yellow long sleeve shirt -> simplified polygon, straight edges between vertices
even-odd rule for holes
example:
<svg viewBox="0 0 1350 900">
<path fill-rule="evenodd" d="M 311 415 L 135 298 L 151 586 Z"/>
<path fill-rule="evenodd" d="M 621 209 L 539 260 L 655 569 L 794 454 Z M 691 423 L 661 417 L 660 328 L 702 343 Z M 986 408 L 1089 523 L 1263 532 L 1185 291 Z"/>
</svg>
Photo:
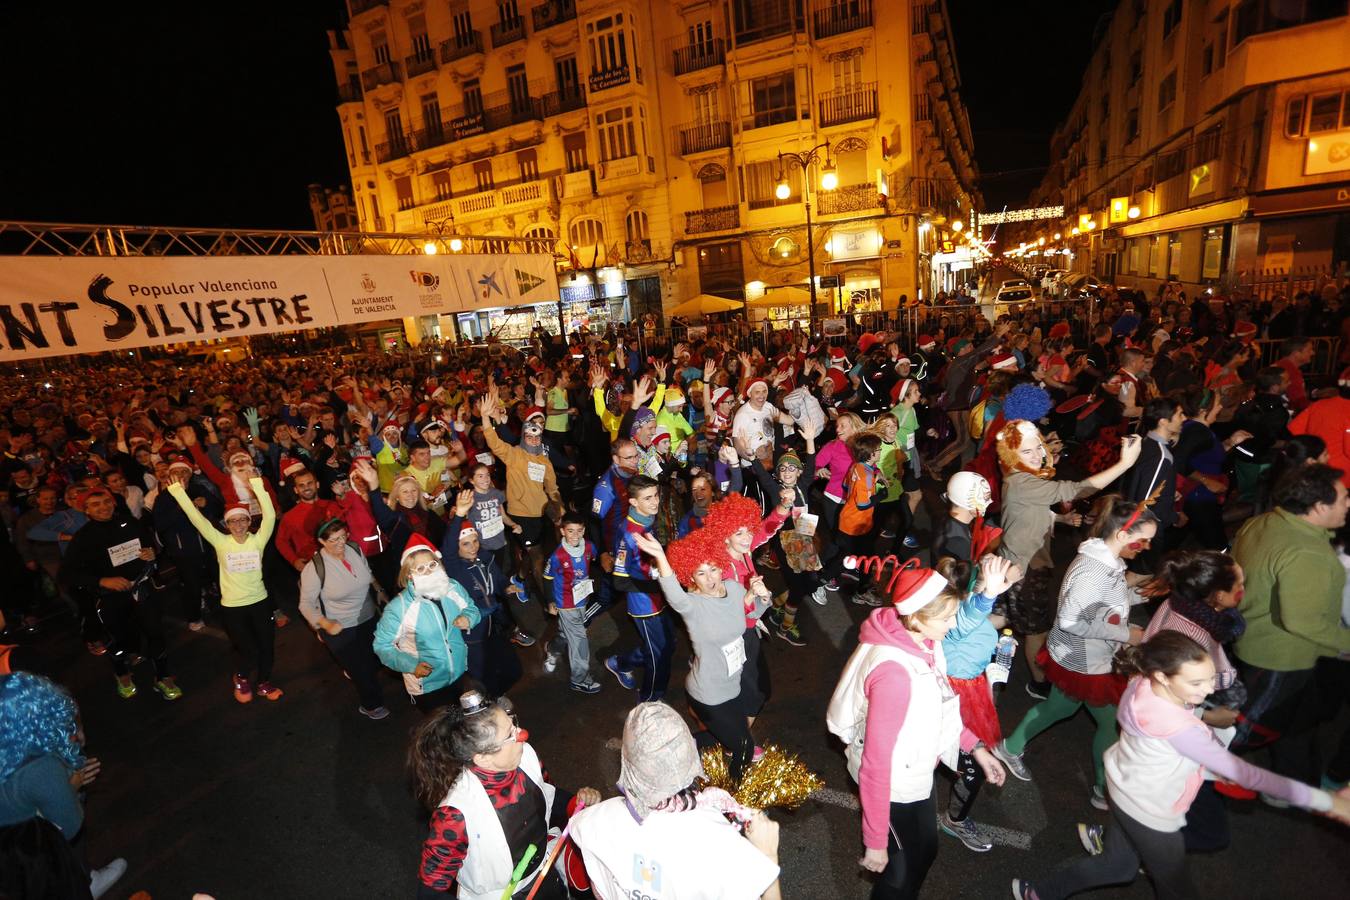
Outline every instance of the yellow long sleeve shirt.
<svg viewBox="0 0 1350 900">
<path fill-rule="evenodd" d="M 276 513 L 262 479 L 255 477 L 250 480 L 250 486 L 261 507 L 262 521 L 257 533 L 249 534 L 242 543 L 229 534 L 222 533 L 199 512 L 181 484 L 171 484 L 167 490 L 205 540 L 211 544 L 216 553 L 220 569 L 221 606 L 238 607 L 251 605 L 266 599 L 266 591 L 263 578 L 263 553 L 275 527 Z"/>
</svg>

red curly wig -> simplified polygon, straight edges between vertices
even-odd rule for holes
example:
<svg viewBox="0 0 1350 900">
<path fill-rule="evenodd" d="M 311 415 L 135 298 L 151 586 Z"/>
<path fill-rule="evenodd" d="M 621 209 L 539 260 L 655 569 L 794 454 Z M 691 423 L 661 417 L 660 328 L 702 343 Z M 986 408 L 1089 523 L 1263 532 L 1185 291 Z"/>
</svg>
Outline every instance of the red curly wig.
<svg viewBox="0 0 1350 900">
<path fill-rule="evenodd" d="M 761 522 L 762 511 L 759 503 L 741 494 L 730 494 L 710 505 L 709 510 L 703 521 L 703 530 L 716 535 L 718 545 L 742 527 L 748 528 L 753 532 Z"/>
<path fill-rule="evenodd" d="M 685 537 L 672 542 L 666 549 L 666 556 L 675 575 L 682 585 L 689 588 L 693 583 L 693 573 L 705 563 L 710 563 L 725 571 L 727 564 L 727 555 L 723 540 L 705 527 L 693 530 Z"/>
</svg>

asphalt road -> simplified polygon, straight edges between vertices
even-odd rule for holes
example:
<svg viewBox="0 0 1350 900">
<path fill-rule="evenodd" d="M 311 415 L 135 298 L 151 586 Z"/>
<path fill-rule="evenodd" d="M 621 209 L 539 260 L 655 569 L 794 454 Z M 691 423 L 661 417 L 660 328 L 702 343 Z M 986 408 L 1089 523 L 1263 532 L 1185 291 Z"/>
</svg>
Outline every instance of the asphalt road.
<svg viewBox="0 0 1350 900">
<path fill-rule="evenodd" d="M 408 791 L 403 765 L 409 731 L 420 719 L 391 673 L 387 683 L 392 717 L 374 723 L 357 714 L 355 694 L 317 640 L 298 622 L 279 632 L 276 681 L 286 692 L 284 699 L 241 706 L 230 697 L 227 641 L 216 627 L 195 634 L 172 622 L 172 658 L 186 696 L 169 704 L 152 691 L 149 668 L 138 670 L 139 696 L 124 702 L 115 695 L 110 662 L 89 656 L 60 621 L 16 651 L 16 666 L 46 673 L 71 687 L 82 708 L 90 753 L 103 759 L 103 773 L 89 797 L 87 834 L 93 863 L 124 855 L 131 867 L 109 900 L 145 890 L 154 898 L 187 898 L 197 890 L 225 899 L 412 897 L 425 818 Z M 808 647 L 795 648 L 776 638 L 766 643 L 774 693 L 755 730 L 761 743 L 775 742 L 795 752 L 826 781 L 826 789 L 794 812 L 779 812 L 784 895 L 790 898 L 862 898 L 871 883 L 855 862 L 860 852 L 859 812 L 838 742 L 824 728 L 824 707 L 867 609 L 835 600 L 803 613 Z M 1011 877 L 1041 875 L 1060 860 L 1080 854 L 1073 823 L 1107 821 L 1089 805 L 1091 721 L 1083 714 L 1033 741 L 1026 756 L 1035 780 L 985 789 L 973 813 L 998 841 L 991 853 L 975 854 L 945 836 L 925 890 L 925 898 L 1003 898 Z M 1350 895 L 1350 832 L 1308 815 L 1251 804 L 1232 805 L 1233 846 L 1224 853 L 1190 860 L 1205 897 L 1338 899 Z M 566 671 L 543 675 L 539 646 L 521 652 L 528 674 L 512 693 L 523 724 L 556 782 L 572 790 L 589 784 L 610 795 L 619 770 L 618 738 L 632 699 L 602 670 L 603 692 L 587 697 L 568 690 Z M 632 641 L 631 626 L 613 610 L 591 630 L 597 658 Z M 1020 667 L 1000 704 L 1005 730 L 1010 730 L 1030 704 Z M 669 701 L 681 709 L 688 648 L 682 634 Z M 1102 898 L 1148 898 L 1152 889 L 1142 879 L 1130 887 L 1100 892 Z M 939 778 L 939 798 L 947 798 L 946 781 Z"/>
</svg>

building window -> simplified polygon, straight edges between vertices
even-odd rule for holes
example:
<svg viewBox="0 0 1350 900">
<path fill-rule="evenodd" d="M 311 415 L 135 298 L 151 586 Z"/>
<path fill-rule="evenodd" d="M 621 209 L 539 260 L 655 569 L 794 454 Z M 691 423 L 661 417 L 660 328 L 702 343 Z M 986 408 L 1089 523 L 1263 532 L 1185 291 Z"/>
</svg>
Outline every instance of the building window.
<svg viewBox="0 0 1350 900">
<path fill-rule="evenodd" d="M 585 170 L 589 167 L 586 137 L 585 132 L 576 132 L 563 135 L 563 145 L 567 172 L 576 172 Z"/>
<path fill-rule="evenodd" d="M 1166 111 L 1176 99 L 1176 73 L 1174 69 L 1173 71 L 1163 78 L 1159 85 L 1158 94 L 1158 110 L 1160 114 Z"/>
<path fill-rule="evenodd" d="M 404 147 L 404 132 L 401 120 L 401 114 L 398 108 L 385 112 L 385 124 L 387 139 L 391 149 Z"/>
<path fill-rule="evenodd" d="M 1303 121 L 1306 102 L 1305 97 L 1299 96 L 1290 99 L 1287 106 L 1285 121 L 1285 135 L 1292 138 L 1301 136 L 1303 132 Z"/>
<path fill-rule="evenodd" d="M 741 84 L 748 90 L 747 105 L 750 114 L 742 120 L 742 127 L 748 129 L 764 127 L 794 121 L 796 117 L 797 100 L 794 72 L 788 71 L 783 73 L 753 80 L 749 85 Z"/>
<path fill-rule="evenodd" d="M 801 168 L 794 165 L 784 171 L 777 160 L 748 163 L 742 169 L 742 177 L 744 198 L 750 209 L 756 209 L 800 203 L 802 199 L 802 189 Z M 786 179 L 790 189 L 788 199 L 778 199 L 776 190 L 780 176 Z"/>
<path fill-rule="evenodd" d="M 479 160 L 474 163 L 473 170 L 477 191 L 482 192 L 491 191 L 494 187 L 494 181 L 491 160 Z"/>
<path fill-rule="evenodd" d="M 1221 125 L 1215 125 L 1205 131 L 1196 139 L 1193 149 L 1193 165 L 1198 165 L 1214 159 L 1219 156 L 1221 134 Z"/>
<path fill-rule="evenodd" d="M 623 69 L 628 66 L 629 40 L 624 24 L 624 13 L 618 13 L 587 24 L 588 42 L 591 54 L 593 74 Z"/>
<path fill-rule="evenodd" d="M 1308 134 L 1337 130 L 1340 126 L 1342 93 L 1323 95 L 1315 95 L 1310 98 L 1308 121 Z"/>
<path fill-rule="evenodd" d="M 866 145 L 859 140 L 851 138 L 840 143 L 837 148 L 834 159 L 837 169 L 838 185 L 842 187 L 869 183 Z"/>
<path fill-rule="evenodd" d="M 1179 280 L 1182 272 L 1182 238 L 1180 233 L 1174 233 L 1168 237 L 1168 275 Z"/>
<path fill-rule="evenodd" d="M 700 288 L 703 292 L 738 298 L 744 294 L 744 279 L 741 246 L 739 242 L 725 243 L 698 247 L 698 265 Z"/>
<path fill-rule="evenodd" d="M 402 176 L 395 179 L 395 188 L 399 210 L 407 210 L 416 205 L 413 197 L 412 182 L 411 176 Z"/>
<path fill-rule="evenodd" d="M 625 221 L 627 242 L 630 255 L 638 248 L 649 252 L 651 248 L 648 219 L 647 215 L 641 210 L 634 210 L 628 214 Z"/>
<path fill-rule="evenodd" d="M 432 184 L 434 193 L 437 201 L 445 201 L 451 199 L 452 194 L 449 170 L 443 169 L 432 173 Z"/>
<path fill-rule="evenodd" d="M 527 241 L 526 248 L 528 252 L 553 254 L 557 234 L 548 225 L 536 224 L 527 228 L 524 233 L 524 237 Z"/>
<path fill-rule="evenodd" d="M 1233 41 L 1234 45 L 1253 35 L 1294 27 L 1346 15 L 1347 6 L 1344 0 L 1293 0 L 1289 2 L 1272 2 L 1268 0 L 1240 0 L 1234 15 Z"/>
<path fill-rule="evenodd" d="M 1126 123 L 1125 136 L 1126 144 L 1135 140 L 1139 137 L 1139 112 L 1136 107 L 1128 111 Z"/>
<path fill-rule="evenodd" d="M 709 125 L 720 121 L 719 99 L 717 89 L 694 94 L 690 97 L 694 110 L 694 123 L 702 125 Z"/>
<path fill-rule="evenodd" d="M 1211 43 L 1206 43 L 1202 51 L 1202 61 L 1201 72 L 1203 78 L 1212 73 L 1214 66 L 1214 45 Z"/>
<path fill-rule="evenodd" d="M 480 83 L 476 78 L 463 82 L 463 111 L 465 117 L 474 117 L 481 116 L 483 111 L 483 103 Z"/>
<path fill-rule="evenodd" d="M 439 139 L 443 133 L 439 102 L 437 94 L 431 93 L 420 97 L 421 112 L 425 131 L 429 137 Z"/>
<path fill-rule="evenodd" d="M 467 8 L 453 14 L 452 25 L 457 47 L 465 47 L 473 41 L 473 28 L 471 14 Z"/>
<path fill-rule="evenodd" d="M 520 22 L 521 17 L 519 12 L 517 0 L 498 0 L 499 21 L 503 26 L 510 27 L 516 27 Z"/>
<path fill-rule="evenodd" d="M 520 181 L 525 182 L 537 180 L 539 176 L 537 153 L 536 148 L 528 148 L 520 151 L 516 154 L 520 172 Z"/>
<path fill-rule="evenodd" d="M 530 103 L 529 88 L 524 63 L 507 67 L 506 72 L 509 100 L 512 110 L 518 112 L 528 109 Z"/>
<path fill-rule="evenodd" d="M 1158 277 L 1161 272 L 1161 256 L 1163 252 L 1163 246 L 1162 242 L 1166 239 L 1161 236 L 1154 236 L 1150 244 L 1149 255 L 1149 275 L 1152 277 Z"/>
<path fill-rule="evenodd" d="M 726 171 L 722 166 L 715 163 L 709 163 L 696 173 L 701 185 L 702 209 L 715 209 L 730 206 L 731 200 L 728 192 Z"/>
<path fill-rule="evenodd" d="M 574 221 L 569 230 L 569 237 L 572 248 L 576 250 L 598 246 L 603 242 L 603 226 L 599 219 L 592 218 L 582 218 Z"/>
<path fill-rule="evenodd" d="M 383 65 L 390 62 L 390 52 L 386 37 L 382 34 L 372 35 L 374 60 L 377 65 Z"/>
<path fill-rule="evenodd" d="M 600 145 L 600 156 L 602 161 L 614 160 L 637 155 L 638 151 L 636 138 L 633 109 L 632 105 L 610 109 L 594 117 Z"/>
<path fill-rule="evenodd" d="M 558 94 L 564 97 L 577 97 L 581 91 L 577 63 L 575 56 L 569 56 L 554 60 Z"/>
<path fill-rule="evenodd" d="M 1225 228 L 1221 227 L 1205 228 L 1202 249 L 1202 279 L 1218 279 L 1222 273 L 1222 254 Z"/>
<path fill-rule="evenodd" d="M 834 87 L 837 91 L 845 91 L 857 89 L 863 82 L 862 65 L 863 58 L 861 53 L 842 59 L 835 59 L 832 64 L 832 71 Z"/>
<path fill-rule="evenodd" d="M 1161 155 L 1156 166 L 1156 180 L 1160 183 L 1166 181 L 1183 173 L 1186 167 L 1186 155 L 1184 147 Z"/>
<path fill-rule="evenodd" d="M 418 15 L 408 18 L 408 25 L 410 32 L 413 55 L 417 61 L 427 61 L 433 59 L 433 48 L 426 27 L 425 16 Z"/>
<path fill-rule="evenodd" d="M 1182 16 L 1182 0 L 1171 0 L 1163 10 L 1162 23 L 1162 37 L 1165 39 L 1171 34 L 1180 23 Z"/>
</svg>

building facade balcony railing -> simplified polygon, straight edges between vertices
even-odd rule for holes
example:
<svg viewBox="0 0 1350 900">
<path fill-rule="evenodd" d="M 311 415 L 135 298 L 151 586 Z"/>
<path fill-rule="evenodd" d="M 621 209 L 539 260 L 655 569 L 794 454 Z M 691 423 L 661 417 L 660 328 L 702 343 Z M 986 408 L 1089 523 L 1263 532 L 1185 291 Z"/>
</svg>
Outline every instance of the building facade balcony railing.
<svg viewBox="0 0 1350 900">
<path fill-rule="evenodd" d="M 813 16 L 813 31 L 816 39 L 826 38 L 867 27 L 873 24 L 872 0 L 825 0 L 815 8 Z"/>
<path fill-rule="evenodd" d="M 437 64 L 435 52 L 429 49 L 428 50 L 405 57 L 404 66 L 409 78 L 435 69 Z"/>
<path fill-rule="evenodd" d="M 912 10 L 912 23 L 911 32 L 913 35 L 928 34 L 929 22 L 928 18 L 931 4 L 927 3 L 915 3 Z"/>
<path fill-rule="evenodd" d="M 914 121 L 924 123 L 933 123 L 933 116 L 931 97 L 926 93 L 916 93 L 914 96 Z"/>
<path fill-rule="evenodd" d="M 528 97 L 515 99 L 508 103 L 476 110 L 463 111 L 460 115 L 452 116 L 446 126 L 446 141 L 455 141 L 529 121 L 540 121 L 544 118 L 543 101 L 539 98 Z"/>
<path fill-rule="evenodd" d="M 483 52 L 482 36 L 480 31 L 474 30 L 462 33 L 440 43 L 440 55 L 442 64 L 446 64 L 475 54 Z"/>
<path fill-rule="evenodd" d="M 536 32 L 576 19 L 576 9 L 575 0 L 547 0 L 547 2 L 535 7 L 532 12 L 534 27 Z"/>
<path fill-rule="evenodd" d="M 338 93 L 339 103 L 361 102 L 363 98 L 363 93 L 360 84 L 356 82 L 338 85 Z"/>
<path fill-rule="evenodd" d="M 687 211 L 685 233 L 690 234 L 695 234 L 739 228 L 739 208 L 735 205 L 726 206 Z"/>
<path fill-rule="evenodd" d="M 818 195 L 818 213 L 822 215 L 868 211 L 879 207 L 881 203 L 876 184 L 863 183 L 853 185 L 841 186 L 832 191 L 821 191 Z"/>
<path fill-rule="evenodd" d="M 490 29 L 493 47 L 498 48 L 519 40 L 523 40 L 526 34 L 525 18 L 521 16 L 511 20 L 493 24 Z"/>
<path fill-rule="evenodd" d="M 549 92 L 542 97 L 544 117 L 554 116 L 586 107 L 586 98 L 585 91 L 578 85 L 573 90 Z"/>
<path fill-rule="evenodd" d="M 414 149 L 419 150 L 427 150 L 447 143 L 450 139 L 450 131 L 445 123 L 438 121 L 434 124 L 413 131 L 411 135 Z"/>
<path fill-rule="evenodd" d="M 350 11 L 352 16 L 358 15 L 376 7 L 387 6 L 387 0 L 350 0 Z"/>
<path fill-rule="evenodd" d="M 620 86 L 628 83 L 635 78 L 638 83 L 643 83 L 642 68 L 625 64 L 605 70 L 595 70 L 590 73 L 588 80 L 589 91 L 595 92 Z"/>
<path fill-rule="evenodd" d="M 386 142 L 376 144 L 376 158 L 379 163 L 385 163 L 408 156 L 414 146 L 412 137 L 408 135 L 398 135 L 394 139 Z"/>
<path fill-rule="evenodd" d="M 804 30 L 805 26 L 802 0 L 733 0 L 732 7 L 736 46 L 741 46 Z"/>
<path fill-rule="evenodd" d="M 674 74 L 682 75 L 708 68 L 725 64 L 726 42 L 721 37 L 712 40 L 674 48 Z"/>
<path fill-rule="evenodd" d="M 544 180 L 539 179 L 499 188 L 487 188 L 478 192 L 465 195 L 453 201 L 454 216 L 467 217 L 489 214 L 495 214 L 499 211 L 547 202 L 548 197 Z"/>
<path fill-rule="evenodd" d="M 362 83 L 366 91 L 370 91 L 383 84 L 395 83 L 402 80 L 401 67 L 397 62 L 387 62 L 368 69 L 362 72 Z"/>
<path fill-rule="evenodd" d="M 731 147 L 731 123 L 727 120 L 714 122 L 677 126 L 676 130 L 678 152 L 682 155 L 686 155 Z"/>
<path fill-rule="evenodd" d="M 825 127 L 859 121 L 877 117 L 877 94 L 876 83 L 872 82 L 829 92 L 821 96 L 819 104 L 821 126 Z"/>
</svg>

